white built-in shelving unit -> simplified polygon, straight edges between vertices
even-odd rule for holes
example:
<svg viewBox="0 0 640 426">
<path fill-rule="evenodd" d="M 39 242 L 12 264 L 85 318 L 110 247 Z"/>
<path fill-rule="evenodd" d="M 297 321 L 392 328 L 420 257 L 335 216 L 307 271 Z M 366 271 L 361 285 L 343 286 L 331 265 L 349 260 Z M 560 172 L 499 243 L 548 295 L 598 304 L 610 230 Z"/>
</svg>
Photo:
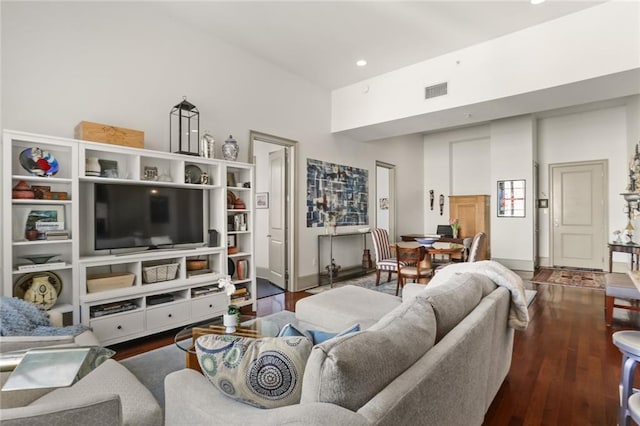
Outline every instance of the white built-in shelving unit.
<svg viewBox="0 0 640 426">
<path fill-rule="evenodd" d="M 56 274 L 64 284 L 53 309 L 62 313 L 69 323 L 89 325 L 103 344 L 111 344 L 205 320 L 223 314 L 230 302 L 229 297 L 222 292 L 204 292 L 198 291 L 215 284 L 242 260 L 241 276 L 234 274 L 232 279 L 237 288 L 247 288 L 247 299 L 232 299 L 233 303 L 242 306 L 250 304 L 255 311 L 256 296 L 253 231 L 254 166 L 249 164 L 62 138 L 5 130 L 3 134 L 2 159 L 2 295 L 13 296 L 15 283 L 27 274 L 49 272 Z M 164 250 L 128 251 L 94 250 L 94 186 L 96 182 L 132 185 L 167 186 L 203 190 L 203 244 Z M 27 241 L 24 230 L 27 216 L 35 208 L 42 210 L 55 210 L 64 212 L 64 223 L 70 239 Z M 50 152 L 59 162 L 59 172 L 50 177 L 34 176 L 20 165 L 19 156 L 23 150 L 36 147 Z M 132 286 L 90 293 L 87 287 L 87 277 L 97 274 L 127 272 L 135 277 Z M 20 180 L 32 185 L 50 186 L 52 191 L 67 192 L 68 200 L 12 199 L 12 189 Z M 117 177 L 87 176 L 85 166 L 87 157 L 117 162 Z M 148 265 L 178 264 L 174 279 L 146 284 L 143 271 Z M 35 271 L 19 271 L 18 266 L 29 262 L 22 257 L 39 254 L 58 254 L 50 268 L 45 263 Z M 104 305 L 126 301 L 135 306 L 132 310 L 94 317 L 92 311 Z M 185 170 L 195 167 L 208 175 L 207 183 L 185 183 Z M 207 261 L 207 272 L 197 274 L 187 269 L 187 262 L 198 259 Z M 229 190 L 244 202 L 244 208 L 239 209 L 227 204 Z M 144 167 L 156 167 L 161 180 L 145 180 Z M 172 295 L 169 302 L 157 304 L 148 303 L 156 295 Z M 209 229 L 218 231 L 218 245 L 209 246 Z M 235 247 L 229 255 L 227 243 L 235 240 Z M 239 182 L 237 187 L 228 187 L 227 182 Z"/>
</svg>

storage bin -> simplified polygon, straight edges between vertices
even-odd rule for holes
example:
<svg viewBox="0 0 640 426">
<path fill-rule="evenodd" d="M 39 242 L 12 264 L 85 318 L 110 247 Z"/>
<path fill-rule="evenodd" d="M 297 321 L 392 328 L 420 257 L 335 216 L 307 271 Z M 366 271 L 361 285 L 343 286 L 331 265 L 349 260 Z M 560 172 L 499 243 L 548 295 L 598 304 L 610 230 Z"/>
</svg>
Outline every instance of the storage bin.
<svg viewBox="0 0 640 426">
<path fill-rule="evenodd" d="M 153 283 L 171 280 L 175 279 L 179 268 L 179 263 L 171 263 L 167 264 L 162 264 L 151 266 L 147 266 L 143 267 L 143 282 L 148 284 Z"/>
<path fill-rule="evenodd" d="M 102 274 L 98 274 L 87 276 L 87 293 L 94 293 L 132 286 L 135 280 L 135 274 L 131 273 L 106 273 Z"/>
</svg>

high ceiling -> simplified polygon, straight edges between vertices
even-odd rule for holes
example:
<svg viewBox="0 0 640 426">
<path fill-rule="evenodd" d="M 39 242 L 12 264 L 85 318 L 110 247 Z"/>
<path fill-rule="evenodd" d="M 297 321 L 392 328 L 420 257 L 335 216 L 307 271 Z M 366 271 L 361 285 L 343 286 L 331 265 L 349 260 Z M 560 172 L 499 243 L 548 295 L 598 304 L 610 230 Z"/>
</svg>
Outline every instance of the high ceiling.
<svg viewBox="0 0 640 426">
<path fill-rule="evenodd" d="M 335 89 L 387 72 L 573 13 L 604 1 L 559 1 L 549 0 L 539 5 L 531 5 L 528 0 L 504 0 L 500 1 L 311 1 L 232 1 L 160 2 L 153 5 L 173 17 L 208 32 L 229 43 L 327 89 Z M 356 67 L 355 62 L 364 58 L 369 64 L 364 67 Z"/>
</svg>

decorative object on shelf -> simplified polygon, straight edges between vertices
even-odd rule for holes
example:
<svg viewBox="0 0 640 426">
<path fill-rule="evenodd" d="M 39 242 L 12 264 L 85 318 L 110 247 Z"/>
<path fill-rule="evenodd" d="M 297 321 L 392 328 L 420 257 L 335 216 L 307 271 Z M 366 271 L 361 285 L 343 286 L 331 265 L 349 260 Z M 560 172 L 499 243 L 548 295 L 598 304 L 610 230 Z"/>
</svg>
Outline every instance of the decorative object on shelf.
<svg viewBox="0 0 640 426">
<path fill-rule="evenodd" d="M 208 264 L 208 263 L 207 259 L 187 259 L 186 262 L 187 271 L 202 270 L 207 268 Z"/>
<path fill-rule="evenodd" d="M 30 229 L 26 231 L 25 232 L 25 238 L 30 241 L 34 241 L 38 239 L 39 235 L 39 232 L 35 229 Z"/>
<path fill-rule="evenodd" d="M 451 230 L 452 228 L 452 234 L 453 238 L 458 238 L 458 234 L 460 223 L 459 225 L 459 221 L 457 218 L 455 219 L 450 220 Z"/>
<path fill-rule="evenodd" d="M 228 273 L 229 277 L 233 277 L 235 273 L 235 264 L 233 260 L 229 258 L 228 259 Z"/>
<path fill-rule="evenodd" d="M 68 200 L 69 196 L 67 192 L 61 191 L 50 191 L 48 192 L 43 192 L 42 194 L 42 198 L 48 200 Z M 38 193 L 34 188 L 34 192 L 36 193 L 36 198 L 38 198 Z"/>
<path fill-rule="evenodd" d="M 36 254 L 32 255 L 24 255 L 18 256 L 18 257 L 29 260 L 30 261 L 35 264 L 46 264 L 50 260 L 60 255 L 58 254 Z"/>
<path fill-rule="evenodd" d="M 434 210 L 434 190 L 432 189 L 433 190 L 429 190 L 430 202 L 430 209 L 433 210 Z"/>
<path fill-rule="evenodd" d="M 37 147 L 29 148 L 22 151 L 19 156 L 19 162 L 23 168 L 33 175 L 47 177 L 52 176 L 59 171 L 59 165 L 56 159 L 50 152 L 41 149 Z"/>
<path fill-rule="evenodd" d="M 113 273 L 108 273 L 88 275 L 86 283 L 88 293 L 94 293 L 122 288 L 131 287 L 135 281 L 135 274 L 127 272 L 115 272 Z"/>
<path fill-rule="evenodd" d="M 229 135 L 229 138 L 225 140 L 225 142 L 222 147 L 223 156 L 224 160 L 232 161 L 236 160 L 238 155 L 239 149 L 237 142 L 232 135 Z"/>
<path fill-rule="evenodd" d="M 146 180 L 157 181 L 158 179 L 158 168 L 154 166 L 144 166 L 143 179 Z"/>
<path fill-rule="evenodd" d="M 240 197 L 236 197 L 234 201 L 234 205 L 233 208 L 239 210 L 247 209 L 246 208 L 246 206 L 242 199 Z"/>
<path fill-rule="evenodd" d="M 99 159 L 100 169 L 100 176 L 110 178 L 119 178 L 118 166 L 118 162 L 113 160 Z"/>
<path fill-rule="evenodd" d="M 99 159 L 95 157 L 87 157 L 85 160 L 85 175 L 88 176 L 96 177 L 100 176 L 101 171 L 101 167 L 99 161 Z"/>
<path fill-rule="evenodd" d="M 228 254 L 234 254 L 238 252 L 238 249 L 236 245 L 236 235 L 230 234 L 232 235 L 227 235 L 227 246 Z"/>
<path fill-rule="evenodd" d="M 233 192 L 228 190 L 227 193 L 227 208 L 229 209 L 233 209 L 235 205 L 236 196 Z"/>
<path fill-rule="evenodd" d="M 261 193 L 256 193 L 256 208 L 259 209 L 268 209 L 269 207 L 269 193 L 267 192 L 259 192 Z"/>
<path fill-rule="evenodd" d="M 218 243 L 218 238 L 219 234 L 217 230 L 213 229 L 209 229 L 208 232 L 209 237 L 209 241 L 208 246 L 211 247 L 218 247 L 219 241 Z"/>
<path fill-rule="evenodd" d="M 12 199 L 35 199 L 35 193 L 33 189 L 29 187 L 29 185 L 24 181 L 20 181 L 12 188 Z"/>
<path fill-rule="evenodd" d="M 47 185 L 32 185 L 31 188 L 34 192 L 35 198 L 38 199 L 58 199 L 56 198 L 48 198 L 48 195 L 51 191 L 51 187 Z M 68 195 L 65 191 L 64 193 L 63 193 L 65 197 Z M 60 192 L 56 192 L 56 194 L 63 194 Z M 59 198 L 62 199 L 66 199 L 68 198 Z"/>
<path fill-rule="evenodd" d="M 623 231 L 617 230 L 616 229 L 613 233 L 616 238 L 615 237 L 614 243 L 622 243 L 621 236 L 620 236 L 622 232 Z"/>
<path fill-rule="evenodd" d="M 231 172 L 227 172 L 227 186 L 230 187 L 236 187 L 236 184 L 235 173 Z"/>
<path fill-rule="evenodd" d="M 203 134 L 200 139 L 199 155 L 204 158 L 215 158 L 215 141 L 210 131 L 211 130 L 204 130 Z"/>
<path fill-rule="evenodd" d="M 62 292 L 63 285 L 60 277 L 52 272 L 44 271 L 46 272 L 39 272 L 22 275 L 16 282 L 13 289 L 13 296 L 35 304 L 45 310 L 49 309 L 54 305 L 57 298 Z"/>
<path fill-rule="evenodd" d="M 197 165 L 191 164 L 185 165 L 185 183 L 191 183 L 196 184 L 201 183 L 202 175 L 202 171 Z"/>
<path fill-rule="evenodd" d="M 439 203 L 440 211 L 440 215 L 443 215 L 443 211 L 445 202 L 445 198 L 443 194 L 440 194 L 439 197 Z"/>
<path fill-rule="evenodd" d="M 118 145 L 139 148 L 144 148 L 144 131 L 130 129 L 92 122 L 82 121 L 74 128 L 74 137 L 77 139 Z"/>
<path fill-rule="evenodd" d="M 143 283 L 147 284 L 165 281 L 173 280 L 176 278 L 179 268 L 179 263 L 165 263 L 167 264 L 162 264 L 146 266 L 143 266 L 142 270 L 143 272 Z"/>
<path fill-rule="evenodd" d="M 201 175 L 200 183 L 203 184 L 208 184 L 209 180 L 209 178 L 208 173 L 204 172 Z"/>
<path fill-rule="evenodd" d="M 184 95 L 183 100 L 172 108 L 170 112 L 170 151 L 181 154 L 192 155 L 198 155 L 198 153 L 192 151 L 191 145 L 192 137 L 196 149 L 198 148 L 200 128 L 199 123 L 199 112 L 196 106 L 188 101 Z M 177 145 L 177 151 L 173 151 L 173 146 L 175 142 Z"/>
<path fill-rule="evenodd" d="M 363 269 L 371 269 L 373 266 L 372 257 L 371 259 L 370 249 L 364 249 L 362 259 L 362 265 Z"/>
<path fill-rule="evenodd" d="M 332 277 L 337 277 L 339 272 L 341 268 L 341 265 L 337 265 L 335 262 L 335 259 L 331 259 L 331 264 L 326 266 L 325 268 Z"/>
</svg>

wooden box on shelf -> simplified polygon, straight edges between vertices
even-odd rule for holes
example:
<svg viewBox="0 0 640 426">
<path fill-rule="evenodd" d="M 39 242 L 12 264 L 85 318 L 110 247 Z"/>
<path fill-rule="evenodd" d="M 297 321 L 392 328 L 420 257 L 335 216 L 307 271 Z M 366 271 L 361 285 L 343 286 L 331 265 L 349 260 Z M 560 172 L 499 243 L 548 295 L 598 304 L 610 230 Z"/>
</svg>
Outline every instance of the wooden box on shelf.
<svg viewBox="0 0 640 426">
<path fill-rule="evenodd" d="M 125 128 L 117 127 L 105 124 L 82 121 L 75 128 L 75 138 L 89 141 L 106 143 L 127 146 L 137 148 L 144 148 L 144 132 Z"/>
</svg>

